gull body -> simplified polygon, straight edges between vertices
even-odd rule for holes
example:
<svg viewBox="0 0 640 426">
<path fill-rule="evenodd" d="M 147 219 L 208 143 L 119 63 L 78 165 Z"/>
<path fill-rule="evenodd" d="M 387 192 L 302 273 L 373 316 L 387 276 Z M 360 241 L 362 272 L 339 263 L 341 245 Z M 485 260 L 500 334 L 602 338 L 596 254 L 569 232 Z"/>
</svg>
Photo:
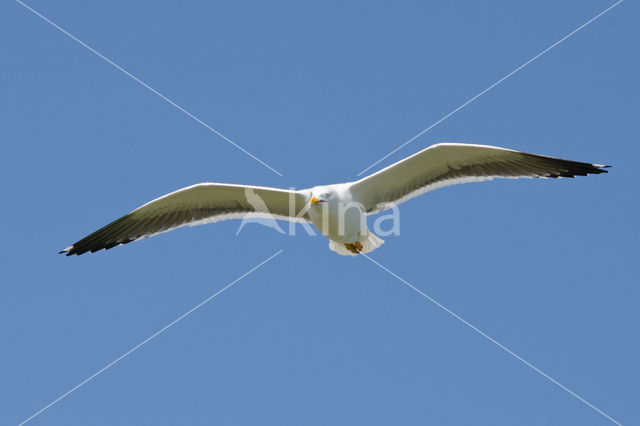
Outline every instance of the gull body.
<svg viewBox="0 0 640 426">
<path fill-rule="evenodd" d="M 310 207 L 308 213 L 311 223 L 324 235 L 330 239 L 330 249 L 344 255 L 355 254 L 359 252 L 370 252 L 384 242 L 368 230 L 366 222 L 366 216 L 365 207 L 352 195 L 352 183 L 345 183 L 326 186 L 315 187 L 310 190 L 311 196 L 309 200 Z"/>
<path fill-rule="evenodd" d="M 268 218 L 311 223 L 330 240 L 329 248 L 341 255 L 352 255 L 372 251 L 384 242 L 367 228 L 366 216 L 385 210 L 431 190 L 455 184 L 491 180 L 495 178 L 556 178 L 582 176 L 607 172 L 604 165 L 579 162 L 517 151 L 493 146 L 441 142 L 357 181 L 321 186 L 296 191 L 265 187 L 216 183 L 203 183 L 184 188 L 155 199 L 89 235 L 60 252 L 69 256 L 110 248 L 185 226 L 191 226 L 231 219 Z"/>
<path fill-rule="evenodd" d="M 315 187 L 311 189 L 311 195 L 308 216 L 313 225 L 324 235 L 333 241 L 341 243 L 353 243 L 358 237 L 360 231 L 361 217 L 364 216 L 364 212 L 356 207 L 347 209 L 344 207 L 349 205 L 353 200 L 348 184 L 338 184 L 335 185 Z"/>
</svg>

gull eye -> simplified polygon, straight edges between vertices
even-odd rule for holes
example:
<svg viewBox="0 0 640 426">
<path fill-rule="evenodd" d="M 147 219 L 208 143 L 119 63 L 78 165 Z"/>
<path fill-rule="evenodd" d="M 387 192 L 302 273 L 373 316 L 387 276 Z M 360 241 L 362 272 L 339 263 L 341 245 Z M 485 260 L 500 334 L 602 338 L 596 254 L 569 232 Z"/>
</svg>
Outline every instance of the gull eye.
<svg viewBox="0 0 640 426">
<path fill-rule="evenodd" d="M 330 196 L 330 192 L 324 192 L 322 195 L 323 198 L 328 198 Z"/>
</svg>

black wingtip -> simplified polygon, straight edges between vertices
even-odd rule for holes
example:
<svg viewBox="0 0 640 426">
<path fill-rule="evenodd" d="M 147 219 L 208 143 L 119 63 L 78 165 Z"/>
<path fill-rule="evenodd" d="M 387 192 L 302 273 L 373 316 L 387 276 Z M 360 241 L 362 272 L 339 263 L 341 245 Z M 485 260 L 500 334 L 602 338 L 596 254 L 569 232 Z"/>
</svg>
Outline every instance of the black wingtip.
<svg viewBox="0 0 640 426">
<path fill-rule="evenodd" d="M 66 256 L 70 256 L 73 254 L 75 254 L 73 250 L 74 250 L 74 246 L 72 245 L 60 251 L 58 254 L 65 254 Z"/>
</svg>

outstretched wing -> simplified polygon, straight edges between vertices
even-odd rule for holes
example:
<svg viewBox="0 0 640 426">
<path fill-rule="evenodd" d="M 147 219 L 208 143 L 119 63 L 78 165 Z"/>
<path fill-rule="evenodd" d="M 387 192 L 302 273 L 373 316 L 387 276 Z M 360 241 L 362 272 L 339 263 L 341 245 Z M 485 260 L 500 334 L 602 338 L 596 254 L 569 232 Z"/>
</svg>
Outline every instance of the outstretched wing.
<svg viewBox="0 0 640 426">
<path fill-rule="evenodd" d="M 172 230 L 187 225 L 191 226 L 223 220 L 250 216 L 255 217 L 302 221 L 309 220 L 305 213 L 306 197 L 302 192 L 263 187 L 209 183 L 202 183 L 181 189 L 156 199 L 142 206 L 93 233 L 61 251 L 68 256 L 75 254 L 79 255 L 89 251 L 93 252 Z"/>
<path fill-rule="evenodd" d="M 384 209 L 386 205 L 393 203 L 397 204 L 434 189 L 455 184 L 488 180 L 498 177 L 503 178 L 550 178 L 584 176 L 590 174 L 607 173 L 602 169 L 608 166 L 573 161 L 527 153 L 491 146 L 453 143 L 441 143 L 429 147 L 374 174 L 352 183 L 351 191 L 355 199 L 364 205 L 367 213 L 374 213 Z"/>
</svg>

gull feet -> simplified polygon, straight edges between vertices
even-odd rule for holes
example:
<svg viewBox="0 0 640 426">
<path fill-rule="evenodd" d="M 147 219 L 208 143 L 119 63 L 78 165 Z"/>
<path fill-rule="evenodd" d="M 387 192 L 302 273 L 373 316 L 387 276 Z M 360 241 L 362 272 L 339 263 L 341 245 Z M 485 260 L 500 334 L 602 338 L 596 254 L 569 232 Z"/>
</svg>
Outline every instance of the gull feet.
<svg viewBox="0 0 640 426">
<path fill-rule="evenodd" d="M 358 241 L 354 242 L 356 243 L 346 243 L 344 244 L 346 248 L 350 251 L 355 254 L 358 254 L 363 248 L 362 243 L 361 243 Z"/>
</svg>

